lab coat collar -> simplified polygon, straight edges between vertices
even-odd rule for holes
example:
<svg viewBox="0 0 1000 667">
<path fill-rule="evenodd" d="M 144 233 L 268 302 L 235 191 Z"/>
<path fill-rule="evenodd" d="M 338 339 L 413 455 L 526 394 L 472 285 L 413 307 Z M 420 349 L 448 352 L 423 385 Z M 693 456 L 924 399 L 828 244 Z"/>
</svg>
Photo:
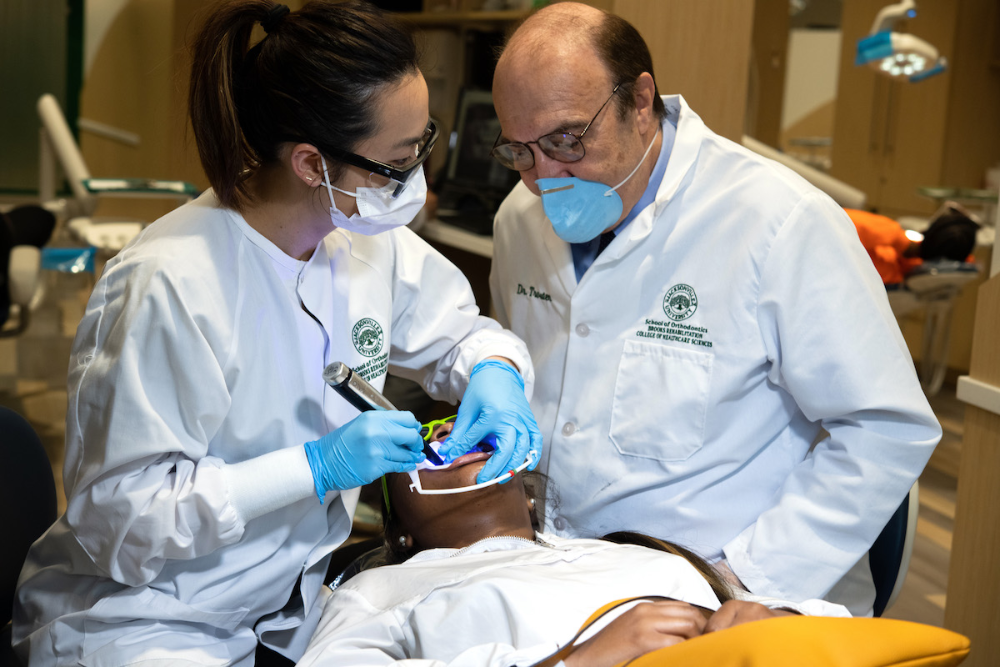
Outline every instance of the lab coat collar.
<svg viewBox="0 0 1000 667">
<path fill-rule="evenodd" d="M 619 242 L 611 245 L 595 260 L 594 265 L 616 260 L 622 256 L 639 241 L 650 235 L 655 221 L 660 219 L 661 213 L 679 190 L 697 160 L 705 129 L 703 122 L 680 95 L 661 96 L 668 116 L 662 122 L 675 124 L 676 130 L 670 155 L 653 203 L 641 211 L 618 236 L 623 237 L 624 242 Z"/>
<path fill-rule="evenodd" d="M 635 242 L 645 238 L 651 233 L 654 222 L 659 219 L 662 211 L 677 193 L 697 160 L 705 129 L 703 121 L 688 105 L 681 95 L 663 95 L 662 99 L 667 113 L 664 123 L 673 123 L 677 126 L 674 141 L 667 165 L 652 205 L 646 207 L 629 225 L 620 235 L 626 237 L 626 242 L 611 245 L 602 255 L 605 262 L 619 258 Z"/>
<path fill-rule="evenodd" d="M 226 208 L 226 212 L 234 223 L 238 226 L 249 241 L 267 254 L 275 263 L 297 274 L 305 266 L 306 262 L 293 258 L 287 254 L 249 224 L 239 212 Z"/>
<path fill-rule="evenodd" d="M 677 128 L 672 152 L 654 202 L 654 217 L 658 216 L 659 212 L 676 194 L 697 160 L 706 129 L 703 121 L 688 105 L 681 95 L 661 96 L 668 114 L 666 122 L 674 121 Z"/>
</svg>

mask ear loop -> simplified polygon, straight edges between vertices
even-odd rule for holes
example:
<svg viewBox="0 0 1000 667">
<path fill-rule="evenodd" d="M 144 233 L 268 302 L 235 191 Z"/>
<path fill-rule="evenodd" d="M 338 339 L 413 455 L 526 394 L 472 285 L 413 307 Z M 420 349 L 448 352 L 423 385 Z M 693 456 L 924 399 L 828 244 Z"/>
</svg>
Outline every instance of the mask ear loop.
<svg viewBox="0 0 1000 667">
<path fill-rule="evenodd" d="M 646 150 L 641 160 L 627 177 L 617 185 L 604 193 L 605 197 L 611 196 L 614 192 L 628 181 L 642 165 L 650 152 L 661 129 L 658 127 L 657 131 Z"/>
<path fill-rule="evenodd" d="M 424 495 L 442 495 L 462 493 L 481 489 L 501 482 L 512 478 L 518 473 L 522 472 L 530 466 L 537 458 L 537 453 L 533 450 L 529 450 L 527 460 L 522 464 L 506 474 L 485 482 L 470 486 L 451 489 L 438 489 L 424 490 L 421 485 L 418 470 L 413 470 L 408 473 L 412 482 L 409 488 L 411 492 L 415 491 L 419 494 Z"/>
<path fill-rule="evenodd" d="M 351 192 L 332 186 L 329 177 L 325 159 L 321 154 L 321 162 L 323 169 L 324 177 L 323 184 L 327 189 L 331 204 L 331 209 L 335 208 L 335 203 L 333 197 L 333 190 L 358 199 L 358 194 L 354 192 Z"/>
</svg>

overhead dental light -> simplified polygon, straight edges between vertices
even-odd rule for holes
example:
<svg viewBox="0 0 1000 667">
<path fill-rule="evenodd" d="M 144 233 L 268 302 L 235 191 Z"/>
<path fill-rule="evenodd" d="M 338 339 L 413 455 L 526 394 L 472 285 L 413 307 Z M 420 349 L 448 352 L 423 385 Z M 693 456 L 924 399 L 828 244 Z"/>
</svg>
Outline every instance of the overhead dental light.
<svg viewBox="0 0 1000 667">
<path fill-rule="evenodd" d="M 917 15 L 915 0 L 903 0 L 883 8 L 876 17 L 869 35 L 859 40 L 855 65 L 867 65 L 879 73 L 897 80 L 906 80 L 914 83 L 945 71 L 947 64 L 946 58 L 940 56 L 937 49 L 921 38 L 891 30 L 898 20 L 905 18 L 913 18 Z"/>
</svg>

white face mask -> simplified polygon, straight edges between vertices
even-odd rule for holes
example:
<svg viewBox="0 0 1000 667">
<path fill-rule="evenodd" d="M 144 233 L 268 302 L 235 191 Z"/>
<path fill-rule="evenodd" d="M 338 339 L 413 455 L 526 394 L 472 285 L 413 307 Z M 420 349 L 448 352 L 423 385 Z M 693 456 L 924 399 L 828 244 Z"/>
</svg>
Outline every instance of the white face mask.
<svg viewBox="0 0 1000 667">
<path fill-rule="evenodd" d="M 412 176 L 402 191 L 396 198 L 391 197 L 397 187 L 396 182 L 390 181 L 383 187 L 358 187 L 354 193 L 337 188 L 330 183 L 325 159 L 321 156 L 324 175 L 323 183 L 327 188 L 331 203 L 330 210 L 331 221 L 334 226 L 361 235 L 370 236 L 409 224 L 419 212 L 426 200 L 427 187 L 422 168 Z M 358 213 L 348 217 L 337 208 L 333 196 L 333 189 L 357 199 Z"/>
<path fill-rule="evenodd" d="M 537 451 L 529 450 L 525 462 L 513 470 L 491 480 L 470 486 L 446 489 L 434 489 L 424 490 L 421 485 L 419 474 L 421 467 L 408 473 L 411 479 L 409 489 L 423 495 L 436 495 L 455 494 L 473 491 L 490 486 L 511 478 L 516 474 L 526 470 L 538 457 Z M 424 468 L 439 469 L 448 468 L 447 464 L 442 466 L 424 466 Z"/>
</svg>

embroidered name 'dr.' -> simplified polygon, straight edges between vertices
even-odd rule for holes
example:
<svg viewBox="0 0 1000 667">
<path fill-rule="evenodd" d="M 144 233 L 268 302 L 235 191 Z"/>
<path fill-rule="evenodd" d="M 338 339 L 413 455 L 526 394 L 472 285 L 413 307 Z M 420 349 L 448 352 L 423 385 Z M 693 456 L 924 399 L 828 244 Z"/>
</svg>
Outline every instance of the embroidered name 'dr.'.
<svg viewBox="0 0 1000 667">
<path fill-rule="evenodd" d="M 524 295 L 536 298 L 545 301 L 551 302 L 551 296 L 547 293 L 537 290 L 532 286 L 525 287 L 521 284 L 517 284 L 517 295 Z"/>
</svg>

